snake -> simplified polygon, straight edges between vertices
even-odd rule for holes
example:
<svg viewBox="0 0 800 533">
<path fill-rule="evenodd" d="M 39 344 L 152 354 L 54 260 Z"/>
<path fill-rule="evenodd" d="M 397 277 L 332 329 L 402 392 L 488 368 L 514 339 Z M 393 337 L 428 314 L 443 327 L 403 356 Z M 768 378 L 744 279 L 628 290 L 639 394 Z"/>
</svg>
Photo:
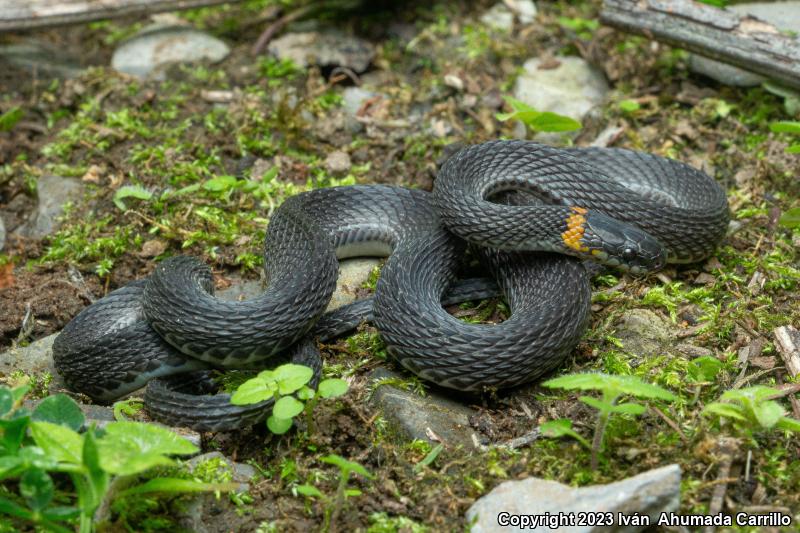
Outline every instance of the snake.
<svg viewBox="0 0 800 533">
<path fill-rule="evenodd" d="M 197 258 L 179 255 L 161 261 L 147 278 L 130 282 L 82 310 L 60 333 L 53 344 L 54 365 L 68 387 L 104 404 L 146 386 L 144 402 L 150 415 L 161 422 L 207 431 L 232 430 L 267 418 L 272 400 L 246 406 L 231 405 L 229 394 L 218 393 L 213 369 L 251 369 L 287 361 L 312 367 L 314 387 L 321 377 L 322 363 L 318 346 L 369 321 L 377 329 L 392 360 L 420 378 L 442 388 L 469 391 L 512 388 L 533 382 L 559 368 L 588 328 L 591 298 L 588 264 L 597 264 L 642 276 L 670 263 L 693 263 L 708 257 L 725 235 L 730 216 L 725 191 L 712 177 L 685 163 L 644 152 L 615 148 L 558 148 L 530 141 L 498 140 L 465 147 L 442 163 L 431 192 L 391 185 L 355 185 L 313 189 L 287 198 L 269 218 L 263 253 L 267 289 L 257 297 L 236 303 L 215 298 L 211 269 Z M 339 260 L 364 256 L 386 257 L 373 295 L 333 311 L 325 311 L 335 289 Z M 500 295 L 508 306 L 508 318 L 496 324 L 467 323 L 447 312 L 445 305 Z M 479 264 L 488 277 L 465 279 L 465 256 Z"/>
</svg>

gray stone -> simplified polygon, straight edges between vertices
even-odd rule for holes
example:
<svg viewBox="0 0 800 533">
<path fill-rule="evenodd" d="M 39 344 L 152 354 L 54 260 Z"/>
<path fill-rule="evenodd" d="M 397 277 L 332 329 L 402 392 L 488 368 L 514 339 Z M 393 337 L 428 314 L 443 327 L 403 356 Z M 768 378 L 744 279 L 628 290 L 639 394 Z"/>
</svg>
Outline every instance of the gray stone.
<svg viewBox="0 0 800 533">
<path fill-rule="evenodd" d="M 744 3 L 728 6 L 727 9 L 742 15 L 751 15 L 763 20 L 775 26 L 781 30 L 800 32 L 800 1 L 787 1 L 783 2 L 764 2 Z M 734 86 L 749 87 L 759 85 L 765 81 L 766 77 L 741 68 L 693 54 L 690 56 L 689 67 L 694 72 L 703 74 L 721 83 Z"/>
<path fill-rule="evenodd" d="M 541 516 L 548 512 L 552 515 L 586 513 L 613 513 L 614 525 L 608 527 L 586 526 L 574 526 L 558 527 L 558 531 L 573 533 L 606 532 L 638 532 L 647 528 L 643 525 L 622 525 L 616 518 L 621 515 L 628 517 L 648 516 L 651 524 L 656 524 L 661 512 L 676 512 L 679 506 L 681 471 L 679 465 L 673 464 L 637 475 L 611 484 L 590 486 L 577 489 L 560 483 L 532 477 L 518 481 L 506 481 L 475 502 L 467 512 L 466 518 L 472 533 L 506 532 L 513 531 L 549 532 L 557 530 L 545 524 L 529 525 L 528 528 L 503 526 L 498 524 L 498 514 L 505 511 L 511 515 Z"/>
<path fill-rule="evenodd" d="M 217 62 L 228 56 L 230 49 L 224 42 L 203 32 L 184 26 L 155 24 L 144 29 L 123 43 L 116 49 L 112 58 L 112 67 L 118 71 L 142 78 L 151 76 L 157 79 L 164 79 L 166 66 L 176 63 L 184 63 L 205 60 Z"/>
<path fill-rule="evenodd" d="M 310 32 L 288 33 L 270 42 L 269 51 L 279 59 L 288 59 L 303 68 L 313 65 L 324 67 L 334 67 L 339 66 L 348 68 L 357 73 L 364 72 L 369 66 L 375 55 L 375 50 L 372 44 L 360 38 L 349 36 L 340 32 L 331 30 L 323 32 Z"/>
<path fill-rule="evenodd" d="M 529 24 L 533 22 L 537 14 L 537 8 L 533 0 L 506 0 L 507 3 L 515 13 L 522 24 Z"/>
<path fill-rule="evenodd" d="M 493 6 L 480 17 L 481 22 L 494 29 L 502 31 L 510 31 L 513 27 L 514 14 L 508 9 L 508 7 L 501 2 Z"/>
<path fill-rule="evenodd" d="M 561 64 L 554 68 L 538 69 L 542 62 L 539 58 L 528 59 L 523 66 L 524 71 L 517 79 L 513 96 L 540 111 L 549 111 L 580 120 L 594 107 L 603 103 L 609 90 L 608 84 L 600 71 L 593 67 L 582 58 L 570 56 L 561 56 L 556 58 Z"/>
<path fill-rule="evenodd" d="M 467 449 L 473 449 L 478 439 L 470 426 L 469 417 L 478 414 L 475 410 L 434 392 L 429 392 L 424 398 L 411 391 L 406 391 L 387 384 L 379 386 L 373 391 L 370 402 L 382 410 L 382 414 L 400 439 L 434 441 L 434 437 L 440 439 L 447 446 L 463 446 Z M 383 368 L 378 368 L 370 374 L 369 380 L 374 382 L 383 379 L 406 379 L 405 376 Z"/>
<path fill-rule="evenodd" d="M 0 46 L 0 61 L 21 69 L 40 77 L 66 79 L 74 78 L 83 72 L 83 68 L 76 59 L 61 49 L 51 47 L 33 39 L 14 44 Z"/>
<path fill-rule="evenodd" d="M 651 310 L 643 309 L 631 309 L 624 312 L 615 326 L 616 336 L 622 343 L 625 351 L 644 357 L 655 355 L 664 348 L 671 338 L 671 334 L 666 320 Z"/>
<path fill-rule="evenodd" d="M 369 278 L 374 268 L 380 264 L 380 260 L 373 258 L 352 258 L 340 262 L 336 290 L 333 295 L 327 309 L 329 311 L 350 303 L 354 301 L 357 297 L 357 292 Z"/>
<path fill-rule="evenodd" d="M 365 101 L 378 95 L 377 93 L 369 91 L 359 87 L 347 87 L 342 93 L 343 100 L 342 107 L 349 116 L 355 117 L 357 113 Z"/>
<path fill-rule="evenodd" d="M 332 152 L 326 157 L 325 164 L 326 169 L 332 174 L 337 175 L 342 175 L 347 173 L 351 167 L 351 161 L 349 155 L 345 152 L 337 150 L 337 151 Z"/>
<path fill-rule="evenodd" d="M 6 232 L 4 224 L 2 217 L 0 217 L 0 251 L 2 251 L 4 247 L 5 242 Z"/>
<path fill-rule="evenodd" d="M 38 239 L 51 234 L 57 227 L 57 219 L 63 212 L 63 207 L 65 203 L 79 199 L 84 189 L 83 183 L 76 179 L 50 175 L 40 177 L 37 183 L 37 189 L 38 205 L 36 210 L 32 212 L 27 221 L 14 232 L 25 237 Z"/>
<path fill-rule="evenodd" d="M 265 292 L 260 281 L 242 279 L 234 276 L 234 281 L 231 286 L 215 292 L 215 295 L 222 300 L 229 301 L 241 301 L 256 298 Z"/>
<path fill-rule="evenodd" d="M 0 375 L 8 376 L 16 371 L 21 371 L 27 374 L 40 376 L 46 372 L 50 373 L 53 377 L 51 389 L 62 389 L 66 387 L 63 381 L 57 373 L 53 364 L 52 351 L 52 345 L 57 334 L 53 334 L 33 342 L 24 347 L 12 347 L 0 354 Z"/>
</svg>

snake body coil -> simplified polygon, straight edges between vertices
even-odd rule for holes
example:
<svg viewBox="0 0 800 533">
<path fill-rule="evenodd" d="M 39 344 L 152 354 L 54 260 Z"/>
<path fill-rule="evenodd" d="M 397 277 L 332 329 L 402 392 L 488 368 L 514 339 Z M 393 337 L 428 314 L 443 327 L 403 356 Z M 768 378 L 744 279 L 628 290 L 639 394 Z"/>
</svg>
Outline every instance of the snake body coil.
<svg viewBox="0 0 800 533">
<path fill-rule="evenodd" d="M 346 332 L 364 319 L 373 320 L 394 360 L 421 377 L 442 386 L 464 390 L 516 386 L 541 377 L 560 364 L 586 330 L 591 292 L 582 258 L 639 273 L 661 268 L 665 262 L 694 262 L 709 255 L 727 228 L 728 210 L 724 192 L 709 176 L 686 165 L 649 154 L 615 149 L 558 149 L 526 141 L 496 141 L 466 148 L 443 164 L 432 193 L 387 186 L 355 186 L 313 190 L 288 199 L 273 215 L 267 233 L 264 258 L 269 285 L 263 296 L 244 302 L 224 302 L 214 298 L 210 271 L 193 258 L 177 257 L 163 261 L 149 278 L 121 288 L 79 313 L 54 342 L 55 365 L 69 386 L 101 401 L 110 401 L 149 382 L 146 403 L 154 417 L 175 424 L 215 430 L 228 429 L 263 418 L 269 404 L 241 407 L 231 406 L 227 395 L 211 395 L 207 373 L 181 374 L 203 368 L 247 368 L 281 356 L 312 367 L 318 380 L 321 363 L 314 338 L 327 339 Z M 447 314 L 441 303 L 491 295 L 496 289 L 484 282 L 456 283 L 467 241 L 494 278 L 512 314 L 499 325 L 466 324 Z M 338 258 L 388 254 L 373 298 L 323 315 L 335 285 Z"/>
</svg>

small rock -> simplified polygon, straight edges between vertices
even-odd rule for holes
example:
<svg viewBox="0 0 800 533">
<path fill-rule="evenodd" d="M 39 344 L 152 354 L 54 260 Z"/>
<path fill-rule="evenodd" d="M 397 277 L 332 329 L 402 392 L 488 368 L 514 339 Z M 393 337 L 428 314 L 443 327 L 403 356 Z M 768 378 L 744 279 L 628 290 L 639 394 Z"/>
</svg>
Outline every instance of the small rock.
<svg viewBox="0 0 800 533">
<path fill-rule="evenodd" d="M 454 74 L 448 74 L 443 77 L 444 84 L 460 92 L 464 90 L 464 83 L 462 79 L 458 75 Z"/>
<path fill-rule="evenodd" d="M 575 488 L 556 482 L 531 477 L 523 480 L 504 482 L 474 503 L 467 512 L 466 521 L 471 524 L 471 533 L 509 532 L 508 525 L 499 522 L 501 512 L 511 515 L 544 516 L 546 512 L 558 517 L 560 513 L 570 515 L 581 513 L 613 513 L 615 525 L 600 529 L 611 532 L 635 532 L 645 530 L 645 525 L 622 526 L 615 518 L 621 514 L 626 516 L 647 515 L 650 519 L 650 523 L 655 524 L 662 512 L 675 512 L 679 508 L 681 471 L 677 463 L 668 466 L 648 471 L 633 477 L 609 484 Z M 513 527 L 514 531 L 550 532 L 556 530 L 547 524 L 531 525 L 527 528 Z M 595 525 L 556 528 L 572 533 L 600 531 Z"/>
<path fill-rule="evenodd" d="M 355 301 L 358 289 L 368 280 L 374 268 L 380 264 L 380 260 L 373 258 L 353 258 L 341 261 L 339 267 L 339 271 L 336 290 L 333 295 L 327 308 L 327 312 Z"/>
<path fill-rule="evenodd" d="M 313 65 L 324 67 L 346 67 L 357 73 L 365 72 L 376 54 L 372 44 L 362 39 L 331 30 L 324 32 L 310 32 L 288 33 L 270 42 L 269 51 L 280 60 L 290 59 L 298 66 L 303 68 Z"/>
<path fill-rule="evenodd" d="M 503 2 L 496 4 L 479 17 L 481 22 L 494 29 L 509 32 L 513 27 L 513 23 L 514 15 Z"/>
<path fill-rule="evenodd" d="M 514 97 L 542 112 L 551 111 L 580 121 L 594 107 L 602 104 L 609 90 L 608 85 L 601 72 L 581 58 L 572 56 L 558 56 L 557 60 L 559 64 L 556 68 L 540 69 L 543 60 L 538 58 L 530 59 L 523 65 L 524 72 L 518 77 L 514 92 Z"/>
<path fill-rule="evenodd" d="M 800 1 L 787 1 L 783 2 L 759 2 L 735 4 L 727 7 L 728 10 L 733 11 L 741 15 L 751 15 L 763 20 L 775 26 L 780 30 L 787 31 L 800 32 Z M 689 63 L 690 71 L 705 75 L 721 83 L 728 85 L 745 87 L 758 86 L 767 79 L 763 76 L 738 67 L 704 57 L 692 54 Z"/>
<path fill-rule="evenodd" d="M 64 204 L 79 197 L 83 193 L 84 185 L 80 180 L 51 175 L 47 175 L 39 178 L 37 185 L 38 207 L 20 227 L 14 232 L 21 236 L 31 238 L 38 239 L 50 234 L 57 228 L 57 218 L 62 214 Z"/>
<path fill-rule="evenodd" d="M 452 125 L 448 122 L 444 120 L 440 119 L 431 119 L 431 130 L 434 135 L 438 138 L 443 138 L 450 134 L 453 130 Z"/>
<path fill-rule="evenodd" d="M 473 438 L 474 433 L 468 421 L 478 413 L 473 409 L 433 392 L 429 392 L 425 397 L 421 397 L 410 391 L 405 391 L 390 385 L 381 385 L 374 390 L 370 401 L 382 410 L 383 415 L 400 438 L 410 440 L 422 440 L 435 442 L 435 438 L 441 439 L 446 446 L 462 445 L 467 449 L 473 449 L 477 438 Z M 404 379 L 402 375 L 383 368 L 378 368 L 370 374 L 369 379 L 373 381 L 387 378 Z"/>
<path fill-rule="evenodd" d="M 699 285 L 714 285 L 716 282 L 716 277 L 710 274 L 704 272 L 700 272 L 694 280 L 693 283 Z"/>
<path fill-rule="evenodd" d="M 342 107 L 348 116 L 355 117 L 365 101 L 378 95 L 376 93 L 357 87 L 347 87 L 342 94 L 343 100 Z"/>
<path fill-rule="evenodd" d="M 152 239 L 147 241 L 143 243 L 141 251 L 139 255 L 143 257 L 148 258 L 156 257 L 162 254 L 166 249 L 166 242 L 156 239 Z"/>
<path fill-rule="evenodd" d="M 2 251 L 4 247 L 5 241 L 6 232 L 4 224 L 2 217 L 0 217 L 0 251 Z"/>
<path fill-rule="evenodd" d="M 349 171 L 351 167 L 351 161 L 349 155 L 345 152 L 339 150 L 332 152 L 327 156 L 324 164 L 327 170 L 334 175 L 342 175 Z"/>
<path fill-rule="evenodd" d="M 216 38 L 195 29 L 183 26 L 155 24 L 144 29 L 123 43 L 114 53 L 111 66 L 118 71 L 142 78 L 152 76 L 157 79 L 164 79 L 166 67 L 172 64 L 208 60 L 216 63 L 228 56 L 230 49 L 225 43 Z"/>
<path fill-rule="evenodd" d="M 644 357 L 654 355 L 661 350 L 665 343 L 669 341 L 671 337 L 670 331 L 665 320 L 654 312 L 646 309 L 630 309 L 623 314 L 615 326 L 617 339 L 618 337 L 622 343 L 625 351 Z"/>
<path fill-rule="evenodd" d="M 242 301 L 256 298 L 264 293 L 264 288 L 260 281 L 243 279 L 236 275 L 231 275 L 232 282 L 229 287 L 215 291 L 215 295 L 222 300 L 229 301 Z"/>
<path fill-rule="evenodd" d="M 51 78 L 68 79 L 76 77 L 81 74 L 83 70 L 76 58 L 66 53 L 60 48 L 54 48 L 35 40 L 31 39 L 16 44 L 0 46 L 0 64 L 4 62 L 26 71 L 41 78 Z"/>
<path fill-rule="evenodd" d="M 676 350 L 681 353 L 689 357 L 694 358 L 708 356 L 713 356 L 713 351 L 707 348 L 697 346 L 687 343 L 680 343 L 675 346 Z"/>
<path fill-rule="evenodd" d="M 506 4 L 516 13 L 517 17 L 522 24 L 529 24 L 533 22 L 537 14 L 537 8 L 533 0 L 506 0 Z"/>
<path fill-rule="evenodd" d="M 49 373 L 54 377 L 51 383 L 50 390 L 65 389 L 66 385 L 56 371 L 53 363 L 52 352 L 52 345 L 57 333 L 35 341 L 24 347 L 13 347 L 0 354 L 0 375 L 7 376 L 18 370 L 30 375 L 36 375 L 40 376 L 45 373 Z"/>
</svg>

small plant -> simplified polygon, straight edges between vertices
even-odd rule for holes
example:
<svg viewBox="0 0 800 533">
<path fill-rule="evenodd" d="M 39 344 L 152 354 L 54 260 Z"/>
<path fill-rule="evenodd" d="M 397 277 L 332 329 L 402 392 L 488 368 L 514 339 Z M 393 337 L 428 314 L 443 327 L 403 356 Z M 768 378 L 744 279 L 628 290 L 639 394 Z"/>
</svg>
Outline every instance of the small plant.
<svg viewBox="0 0 800 533">
<path fill-rule="evenodd" d="M 751 439 L 756 431 L 767 431 L 777 429 L 800 433 L 800 421 L 785 416 L 785 412 L 778 402 L 772 400 L 781 392 L 776 389 L 764 386 L 754 386 L 746 388 L 729 390 L 722 394 L 721 401 L 708 404 L 702 412 L 708 416 L 715 416 L 731 421 L 737 432 Z"/>
<path fill-rule="evenodd" d="M 345 381 L 337 378 L 326 379 L 319 383 L 316 391 L 307 385 L 313 377 L 313 370 L 306 366 L 289 363 L 272 370 L 262 371 L 255 377 L 248 380 L 239 386 L 232 396 L 231 401 L 234 405 L 246 405 L 260 402 L 271 398 L 275 400 L 271 415 L 267 418 L 267 426 L 274 434 L 284 434 L 292 427 L 294 418 L 304 412 L 308 434 L 314 433 L 313 411 L 320 399 L 337 397 L 346 393 L 348 386 Z"/>
<path fill-rule="evenodd" d="M 505 96 L 504 99 L 512 109 L 512 113 L 498 113 L 496 116 L 497 120 L 504 122 L 510 120 L 519 120 L 534 133 L 539 132 L 564 132 L 577 130 L 582 127 L 581 123 L 569 117 L 564 116 L 551 112 L 541 112 L 532 107 L 527 104 L 509 96 Z"/>
<path fill-rule="evenodd" d="M 101 433 L 92 427 L 80 432 L 86 421 L 78 405 L 66 395 L 58 394 L 44 398 L 32 412 L 20 405 L 28 390 L 28 385 L 12 388 L 0 387 L 0 480 L 18 479 L 19 493 L 0 498 L 0 513 L 50 531 L 72 532 L 77 521 L 80 533 L 90 533 L 95 512 L 108 496 L 111 476 L 135 477 L 153 467 L 174 464 L 169 456 L 197 453 L 196 446 L 165 428 L 137 422 L 113 422 L 106 425 Z M 120 492 L 116 496 L 154 492 L 188 492 L 202 490 L 234 490 L 235 484 L 206 484 L 178 478 L 156 478 Z M 74 505 L 64 505 L 70 500 L 62 495 L 56 496 L 56 484 L 53 478 L 62 476 L 71 479 L 76 496 Z"/>
<path fill-rule="evenodd" d="M 305 484 L 297 485 L 294 489 L 297 493 L 310 498 L 321 498 L 326 504 L 323 532 L 330 530 L 335 523 L 344 505 L 346 498 L 361 495 L 361 490 L 347 487 L 352 474 L 356 473 L 368 479 L 374 479 L 374 475 L 369 472 L 360 464 L 334 454 L 331 454 L 322 458 L 323 462 L 337 466 L 340 472 L 339 482 L 336 493 L 333 497 L 328 496 L 312 485 Z"/>
<path fill-rule="evenodd" d="M 9 131 L 21 120 L 24 115 L 24 111 L 18 107 L 14 107 L 1 114 L 0 115 L 0 131 Z"/>
<path fill-rule="evenodd" d="M 546 381 L 543 385 L 550 388 L 560 388 L 570 390 L 596 390 L 602 393 L 602 399 L 585 396 L 581 396 L 578 400 L 598 410 L 598 417 L 591 449 L 592 453 L 591 466 L 595 470 L 598 465 L 598 455 L 602 447 L 605 431 L 610 417 L 614 414 L 640 415 L 646 411 L 646 406 L 634 402 L 618 403 L 619 399 L 624 396 L 646 399 L 658 399 L 668 401 L 673 401 L 677 398 L 671 393 L 655 385 L 645 383 L 635 376 L 617 375 L 610 375 L 599 373 L 569 374 L 568 375 Z M 566 435 L 575 436 L 570 423 L 556 421 L 545 428 L 549 432 L 559 435 Z"/>
<path fill-rule="evenodd" d="M 691 361 L 688 365 L 686 378 L 688 382 L 695 385 L 695 391 L 692 406 L 698 401 L 701 390 L 703 386 L 713 383 L 723 366 L 722 362 L 714 357 L 710 356 L 702 356 Z"/>
</svg>

